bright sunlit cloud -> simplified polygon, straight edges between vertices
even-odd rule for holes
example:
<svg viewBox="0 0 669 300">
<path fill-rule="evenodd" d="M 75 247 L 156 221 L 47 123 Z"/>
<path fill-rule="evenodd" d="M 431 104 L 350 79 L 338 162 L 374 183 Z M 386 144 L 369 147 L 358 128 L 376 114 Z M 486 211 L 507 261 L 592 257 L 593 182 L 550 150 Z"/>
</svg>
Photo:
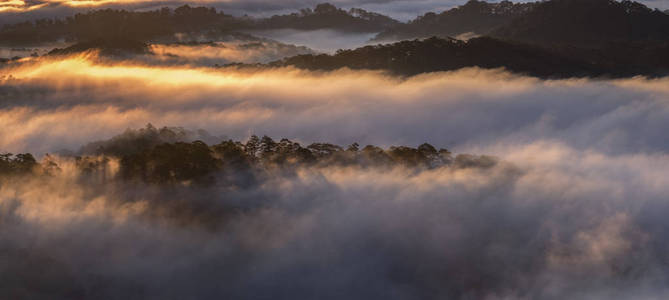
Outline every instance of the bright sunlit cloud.
<svg viewBox="0 0 669 300">
<path fill-rule="evenodd" d="M 140 62 L 103 62 L 92 56 L 80 56 L 64 59 L 31 59 L 0 71 L 6 93 L 1 112 L 0 125 L 11 130 L 0 133 L 0 147 L 9 151 L 53 151 L 65 148 L 73 149 L 97 137 L 108 137 L 125 129 L 141 127 L 150 122 L 158 126 L 181 126 L 206 129 L 213 134 L 243 139 L 254 133 L 288 137 L 305 141 L 327 140 L 341 144 L 360 143 L 417 145 L 429 141 L 443 147 L 488 152 L 491 146 L 522 144 L 545 140 L 558 141 L 579 149 L 591 148 L 613 153 L 627 153 L 631 151 L 664 152 L 669 148 L 662 137 L 669 118 L 669 93 L 665 88 L 667 79 L 590 80 L 586 79 L 548 81 L 510 74 L 500 70 L 463 69 L 459 71 L 428 74 L 407 78 L 399 78 L 378 72 L 341 70 L 333 72 L 311 72 L 289 68 L 273 69 L 197 68 L 186 66 L 165 66 L 147 65 Z"/>
</svg>

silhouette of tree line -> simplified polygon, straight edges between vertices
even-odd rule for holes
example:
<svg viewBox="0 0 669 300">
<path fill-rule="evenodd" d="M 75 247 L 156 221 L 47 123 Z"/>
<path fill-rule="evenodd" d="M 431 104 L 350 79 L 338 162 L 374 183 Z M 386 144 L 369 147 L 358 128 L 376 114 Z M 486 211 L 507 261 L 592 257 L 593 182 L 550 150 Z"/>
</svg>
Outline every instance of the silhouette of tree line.
<svg viewBox="0 0 669 300">
<path fill-rule="evenodd" d="M 20 175 L 30 173 L 36 168 L 39 164 L 35 159 L 30 153 L 18 154 L 15 155 L 11 153 L 4 153 L 0 155 L 0 174 L 7 175 Z"/>
<path fill-rule="evenodd" d="M 318 55 L 308 54 L 291 57 L 269 64 L 275 67 L 291 66 L 313 70 L 333 70 L 342 68 L 359 69 L 386 70 L 398 75 L 414 75 L 428 72 L 457 70 L 465 67 L 504 68 L 513 72 L 544 78 L 599 77 L 622 77 L 639 75 L 662 76 L 669 72 L 669 42 L 655 43 L 613 43 L 609 49 L 597 49 L 565 45 L 549 48 L 541 46 L 486 37 L 475 38 L 465 41 L 433 37 L 428 39 L 404 41 L 390 44 L 367 46 L 356 49 L 338 51 L 333 55 L 322 54 Z"/>
<path fill-rule="evenodd" d="M 287 139 L 276 141 L 267 136 L 260 137 L 253 135 L 245 142 L 226 140 L 211 146 L 199 140 L 188 142 L 184 141 L 168 142 L 163 141 L 185 139 L 184 131 L 180 129 L 164 128 L 158 129 L 149 125 L 147 128 L 132 132 L 103 143 L 93 143 L 82 148 L 86 154 L 75 158 L 79 170 L 86 174 L 106 174 L 110 166 L 111 158 L 117 158 L 120 165 L 120 169 L 117 176 L 122 180 L 143 182 L 157 184 L 176 184 L 186 182 L 200 184 L 212 184 L 224 174 L 233 174 L 238 176 L 254 177 L 266 170 L 271 169 L 288 171 L 306 167 L 337 167 L 388 168 L 401 166 L 409 168 L 427 169 L 448 166 L 459 168 L 479 167 L 483 168 L 492 167 L 498 162 L 495 157 L 461 154 L 454 157 L 447 149 L 437 149 L 432 145 L 425 143 L 416 148 L 404 146 L 395 146 L 385 149 L 372 145 L 361 147 L 356 143 L 345 148 L 331 143 L 315 143 L 305 146 Z M 41 162 L 37 162 L 31 154 L 2 154 L 0 158 L 0 176 L 42 173 L 51 174 L 60 168 L 48 154 Z"/>
</svg>

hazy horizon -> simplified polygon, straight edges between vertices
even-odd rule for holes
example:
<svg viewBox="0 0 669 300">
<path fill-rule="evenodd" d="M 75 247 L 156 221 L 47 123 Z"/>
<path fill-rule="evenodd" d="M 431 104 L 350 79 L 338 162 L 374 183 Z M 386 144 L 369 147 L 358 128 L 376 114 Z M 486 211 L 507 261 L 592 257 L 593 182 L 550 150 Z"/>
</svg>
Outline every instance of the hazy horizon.
<svg viewBox="0 0 669 300">
<path fill-rule="evenodd" d="M 167 0 L 98 0 L 77 2 L 78 0 L 69 1 L 59 0 L 16 1 L 4 0 L 0 4 L 0 15 L 13 22 L 29 19 L 49 17 L 63 17 L 78 12 L 84 12 L 91 9 L 106 8 L 137 10 L 145 10 L 158 9 L 162 7 L 174 7 L 185 5 L 214 7 L 218 10 L 237 16 L 249 15 L 259 17 L 267 17 L 277 14 L 288 14 L 304 8 L 312 8 L 318 4 L 328 2 L 345 9 L 360 8 L 387 15 L 404 22 L 411 20 L 428 12 L 441 12 L 466 3 L 469 0 L 333 0 L 329 1 L 313 0 L 288 0 L 267 2 L 263 0 L 230 0 L 226 1 L 206 0 L 179 1 Z M 649 7 L 664 10 L 669 8 L 669 2 L 662 0 L 640 0 L 636 1 L 644 4 Z M 511 1 L 517 3 L 536 2 L 534 1 Z M 490 0 L 492 4 L 500 0 Z"/>
</svg>

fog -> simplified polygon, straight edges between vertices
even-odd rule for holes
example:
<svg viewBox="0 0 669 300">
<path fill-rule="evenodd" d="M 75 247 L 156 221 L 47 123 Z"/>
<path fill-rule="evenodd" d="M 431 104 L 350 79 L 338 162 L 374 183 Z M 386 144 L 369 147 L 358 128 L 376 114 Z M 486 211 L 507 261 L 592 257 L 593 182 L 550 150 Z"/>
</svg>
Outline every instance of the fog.
<svg viewBox="0 0 669 300">
<path fill-rule="evenodd" d="M 250 34 L 280 41 L 284 43 L 305 46 L 323 53 L 333 53 L 340 49 L 352 49 L 364 46 L 368 44 L 370 40 L 378 33 L 357 33 L 341 32 L 334 30 L 327 29 L 317 30 L 305 30 L 281 29 L 278 30 L 249 31 Z"/>
<path fill-rule="evenodd" d="M 0 295 L 15 299 L 202 299 L 213 298 L 252 299 L 667 299 L 669 223 L 664 213 L 669 209 L 669 143 L 665 137 L 669 122 L 669 78 L 543 80 L 499 70 L 472 68 L 400 78 L 381 72 L 342 70 L 331 72 L 314 72 L 288 68 L 211 68 L 134 60 L 106 59 L 89 52 L 80 56 L 28 58 L 0 66 L 0 152 L 29 153 L 58 165 L 57 171 L 0 177 Z M 123 179 L 119 174 L 123 157 L 89 157 L 106 168 L 88 170 L 76 158 L 52 153 L 75 153 L 83 145 L 115 136 L 130 128 L 142 128 L 148 123 L 158 126 L 184 126 L 197 139 L 212 143 L 225 139 L 245 140 L 253 134 L 292 139 L 306 145 L 312 142 L 384 146 L 431 144 L 457 153 L 495 154 L 500 162 L 488 168 L 448 165 L 432 168 L 303 165 L 294 169 L 260 168 L 253 181 L 231 170 L 220 171 L 209 186 L 188 182 L 161 184 Z M 161 49 L 195 59 L 229 55 L 174 45 Z"/>
<path fill-rule="evenodd" d="M 279 60 L 288 57 L 305 54 L 314 54 L 316 52 L 306 47 L 290 45 L 267 40 L 262 40 L 258 41 L 247 41 L 215 42 L 196 44 L 155 44 L 150 46 L 151 55 L 144 58 L 145 61 L 151 62 L 157 64 L 164 63 L 180 65 L 195 65 L 206 66 L 221 65 L 233 63 L 267 63 Z"/>
<path fill-rule="evenodd" d="M 465 151 L 486 149 L 492 146 L 526 144 L 542 141 L 558 142 L 580 150 L 592 149 L 613 154 L 662 152 L 668 150 L 664 130 L 668 124 L 667 79 L 588 80 L 582 79 L 544 81 L 496 70 L 465 69 L 460 71 L 428 74 L 407 78 L 399 78 L 375 72 L 341 70 L 329 73 L 311 72 L 287 68 L 263 70 L 226 68 L 218 69 L 150 66 L 137 63 L 96 62 L 96 58 L 75 57 L 61 60 L 33 59 L 21 64 L 11 64 L 2 70 L 0 125 L 8 130 L 0 131 L 0 148 L 13 152 L 28 151 L 39 153 L 75 148 L 97 137 L 109 137 L 128 128 L 142 127 L 149 122 L 157 126 L 182 126 L 240 139 L 256 134 L 290 138 L 307 142 L 326 141 L 347 145 L 354 142 L 384 145 L 417 145 L 427 141 L 439 146 Z"/>
<path fill-rule="evenodd" d="M 269 171 L 267 178 L 247 187 L 159 187 L 105 180 L 105 176 L 78 173 L 71 160 L 59 160 L 62 169 L 57 175 L 18 179 L 0 185 L 2 258 L 3 294 L 15 298 L 96 298 L 167 299 L 223 297 L 265 299 L 317 298 L 322 299 L 361 299 L 378 298 L 401 299 L 660 299 L 667 296 L 666 209 L 668 155 L 609 155 L 588 151 L 577 151 L 559 144 L 537 143 L 515 147 L 505 162 L 491 169 L 457 169 L 448 167 L 419 171 L 407 169 L 306 168 L 292 175 Z M 107 178 L 114 175 L 114 168 L 109 168 Z"/>
</svg>

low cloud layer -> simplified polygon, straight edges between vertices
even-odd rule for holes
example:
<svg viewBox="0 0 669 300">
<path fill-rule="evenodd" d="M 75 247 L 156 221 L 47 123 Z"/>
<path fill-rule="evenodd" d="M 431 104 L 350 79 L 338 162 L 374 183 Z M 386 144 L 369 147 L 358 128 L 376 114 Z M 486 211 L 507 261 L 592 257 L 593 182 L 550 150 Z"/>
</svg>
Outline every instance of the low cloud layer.
<svg viewBox="0 0 669 300">
<path fill-rule="evenodd" d="M 149 47 L 152 55 L 145 57 L 146 61 L 159 64 L 162 63 L 184 65 L 188 64 L 210 66 L 217 64 L 222 65 L 234 63 L 267 63 L 289 57 L 305 54 L 315 54 L 316 52 L 304 46 L 297 46 L 284 44 L 268 40 L 252 41 L 214 42 L 195 44 L 156 44 Z"/>
<path fill-rule="evenodd" d="M 377 34 L 373 33 L 349 33 L 326 29 L 318 30 L 303 30 L 281 29 L 279 30 L 248 31 L 249 33 L 258 36 L 280 41 L 284 43 L 305 46 L 323 53 L 333 53 L 340 49 L 353 49 L 367 45 L 372 38 Z"/>
<path fill-rule="evenodd" d="M 7 130 L 0 132 L 0 149 L 13 152 L 26 151 L 41 153 L 76 148 L 90 140 L 109 137 L 128 128 L 142 127 L 149 122 L 157 126 L 181 126 L 194 129 L 204 129 L 215 135 L 224 135 L 237 139 L 244 139 L 252 134 L 278 136 L 309 142 L 324 140 L 345 145 L 355 142 L 388 145 L 396 144 L 415 145 L 428 141 L 440 147 L 477 151 L 483 149 L 544 141 L 558 142 L 577 149 L 600 151 L 613 154 L 665 152 L 669 146 L 663 137 L 669 116 L 667 79 L 588 80 L 584 79 L 546 81 L 510 74 L 500 70 L 467 69 L 455 72 L 428 74 L 404 79 L 373 72 L 340 71 L 329 73 L 315 73 L 292 69 L 255 70 L 251 69 L 197 69 L 182 67 L 160 67 L 129 63 L 124 64 L 97 62 L 95 58 L 76 57 L 62 60 L 30 60 L 16 67 L 8 66 L 0 71 L 4 82 L 0 88 L 0 125 Z"/>
<path fill-rule="evenodd" d="M 313 72 L 294 69 L 210 68 L 102 59 L 91 53 L 82 56 L 29 58 L 1 65 L 0 79 L 0 152 L 29 152 L 57 163 L 60 169 L 40 175 L 6 176 L 0 179 L 0 293 L 14 299 L 179 299 L 190 298 L 279 299 L 662 299 L 668 297 L 667 234 L 669 144 L 665 137 L 669 122 L 669 78 L 542 80 L 497 70 L 467 69 L 402 78 L 378 72 L 355 71 Z M 306 143 L 319 142 L 417 146 L 425 142 L 460 153 L 497 154 L 500 162 L 488 168 L 443 166 L 435 168 L 336 166 L 305 166 L 290 170 L 266 168 L 253 182 L 223 168 L 214 184 L 149 184 L 119 178 L 119 157 L 89 158 L 92 164 L 105 160 L 107 168 L 92 171 L 73 158 L 43 155 L 64 149 L 76 150 L 89 142 L 107 139 L 129 129 L 149 124 L 190 128 L 186 134 L 214 143 L 225 138 L 244 140 L 254 133 Z M 176 46 L 172 50 L 186 57 L 192 49 Z M 203 59 L 212 52 L 193 52 L 191 57 Z"/>
<path fill-rule="evenodd" d="M 579 151 L 557 144 L 537 143 L 513 148 L 513 155 L 492 169 L 457 169 L 445 167 L 430 170 L 337 168 L 306 168 L 291 174 L 273 171 L 261 182 L 234 189 L 221 185 L 206 187 L 158 187 L 113 181 L 113 167 L 106 174 L 80 174 L 70 160 L 58 160 L 62 170 L 54 175 L 4 181 L 0 188 L 0 254 L 3 295 L 28 299 L 115 298 L 137 299 L 228 298 L 278 299 L 312 298 L 327 299 L 474 299 L 661 299 L 669 295 L 666 285 L 667 275 L 666 204 L 668 155 L 610 155 Z M 220 221 L 218 226 L 203 226 L 212 217 Z"/>
</svg>

